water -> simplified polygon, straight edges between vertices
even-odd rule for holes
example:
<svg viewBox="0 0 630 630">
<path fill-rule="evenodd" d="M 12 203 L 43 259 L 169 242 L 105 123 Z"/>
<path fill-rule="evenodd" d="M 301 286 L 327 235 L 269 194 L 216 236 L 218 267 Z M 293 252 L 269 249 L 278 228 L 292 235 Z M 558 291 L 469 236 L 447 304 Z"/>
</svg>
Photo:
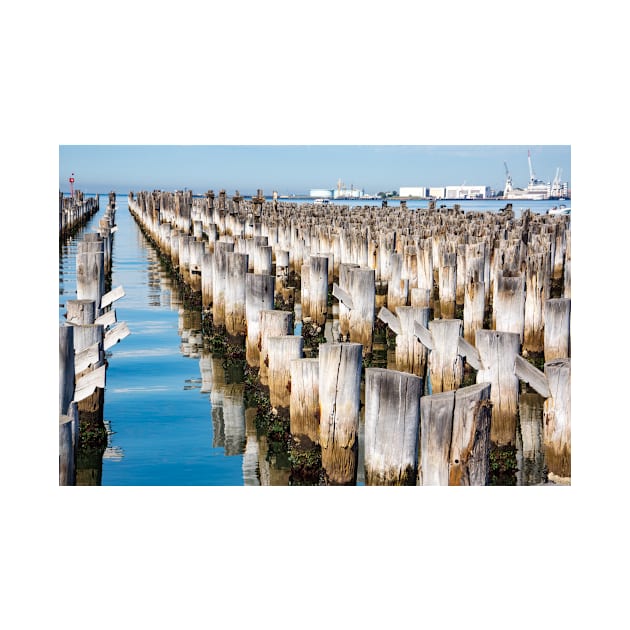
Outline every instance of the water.
<svg viewBox="0 0 630 630">
<path fill-rule="evenodd" d="M 114 304 L 118 322 L 127 322 L 131 334 L 109 350 L 105 396 L 104 419 L 110 431 L 109 443 L 102 460 L 102 469 L 89 477 L 101 485 L 206 486 L 288 485 L 290 473 L 289 464 L 281 458 L 267 457 L 268 442 L 255 431 L 253 410 L 245 408 L 243 380 L 226 370 L 222 360 L 203 350 L 200 315 L 197 309 L 186 307 L 184 297 L 129 213 L 126 196 L 117 198 L 116 222 L 118 229 L 114 236 L 112 262 L 112 288 L 123 286 L 126 295 Z M 107 204 L 106 194 L 101 200 L 101 210 L 78 235 L 60 247 L 59 280 L 59 322 L 65 321 L 66 300 L 76 299 L 76 248 L 84 233 L 93 231 Z M 505 201 L 460 201 L 463 210 L 501 209 Z M 541 476 L 534 471 L 518 477 L 517 482 L 526 485 L 540 482 Z M 545 212 L 553 202 L 545 201 L 528 204 L 534 211 Z M 358 485 L 363 483 L 362 452 L 359 454 Z M 408 201 L 408 207 L 427 207 L 427 201 Z M 536 461 L 536 455 L 526 451 L 526 462 Z M 379 206 L 381 202 L 372 200 L 364 203 Z M 341 205 L 354 202 L 338 201 Z M 362 451 L 361 434 L 358 442 Z"/>
<path fill-rule="evenodd" d="M 129 213 L 126 197 L 117 199 L 116 223 L 119 229 L 113 237 L 112 287 L 123 286 L 126 295 L 114 304 L 118 321 L 127 323 L 131 334 L 109 350 L 104 417 L 111 431 L 110 444 L 103 457 L 101 485 L 243 485 L 244 439 L 241 451 L 228 455 L 216 433 L 225 432 L 220 420 L 222 408 L 212 406 L 210 389 L 202 387 L 199 352 L 189 343 L 191 317 L 185 310 L 177 289 Z M 76 243 L 80 240 L 79 236 L 60 250 L 60 322 L 63 318 L 65 299 L 76 299 Z M 98 215 L 92 218 L 86 229 L 98 224 Z M 229 426 L 223 441 L 231 438 Z M 107 203 L 106 197 L 100 201 L 102 209 Z"/>
</svg>

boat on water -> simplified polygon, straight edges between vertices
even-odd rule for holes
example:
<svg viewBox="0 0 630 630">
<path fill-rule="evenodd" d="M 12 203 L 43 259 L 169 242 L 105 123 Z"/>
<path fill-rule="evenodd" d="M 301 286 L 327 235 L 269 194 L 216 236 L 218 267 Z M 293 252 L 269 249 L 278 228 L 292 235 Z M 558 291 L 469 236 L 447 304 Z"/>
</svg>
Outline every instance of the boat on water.
<svg viewBox="0 0 630 630">
<path fill-rule="evenodd" d="M 330 200 L 325 198 L 318 198 L 313 201 L 314 205 L 330 205 Z"/>
<path fill-rule="evenodd" d="M 548 211 L 548 215 L 571 215 L 571 209 L 564 204 L 560 204 L 552 207 Z"/>
</svg>

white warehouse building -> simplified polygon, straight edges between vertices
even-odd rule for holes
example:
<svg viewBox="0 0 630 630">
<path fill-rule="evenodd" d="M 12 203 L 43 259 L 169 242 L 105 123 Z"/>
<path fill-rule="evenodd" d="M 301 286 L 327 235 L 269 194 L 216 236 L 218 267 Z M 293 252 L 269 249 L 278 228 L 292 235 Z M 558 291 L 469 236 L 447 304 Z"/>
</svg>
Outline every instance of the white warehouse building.
<svg viewBox="0 0 630 630">
<path fill-rule="evenodd" d="M 447 186 L 445 192 L 445 198 L 450 199 L 485 199 L 490 197 L 490 187 L 482 185 L 472 186 L 474 185 L 458 185 L 456 186 Z"/>
<path fill-rule="evenodd" d="M 333 193 L 331 189 L 311 189 L 309 195 L 310 193 L 310 197 L 317 198 L 331 198 Z"/>
<path fill-rule="evenodd" d="M 334 190 L 333 195 L 335 199 L 357 198 L 361 198 L 363 195 L 363 190 L 353 188 L 349 189 L 339 188 Z"/>
<path fill-rule="evenodd" d="M 437 199 L 444 199 L 446 195 L 446 191 L 445 187 L 429 187 L 429 197 Z"/>
<path fill-rule="evenodd" d="M 399 192 L 399 197 L 426 197 L 426 193 L 427 191 L 426 187 L 400 187 Z"/>
</svg>

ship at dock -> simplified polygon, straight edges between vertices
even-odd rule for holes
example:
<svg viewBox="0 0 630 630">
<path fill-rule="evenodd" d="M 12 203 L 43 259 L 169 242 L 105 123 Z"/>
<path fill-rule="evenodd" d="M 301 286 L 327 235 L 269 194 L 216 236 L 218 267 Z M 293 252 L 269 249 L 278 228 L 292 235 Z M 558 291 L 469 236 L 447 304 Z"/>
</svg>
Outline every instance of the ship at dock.
<svg viewBox="0 0 630 630">
<path fill-rule="evenodd" d="M 555 176 L 553 182 L 545 182 L 537 178 L 532 165 L 531 154 L 528 150 L 529 180 L 526 188 L 513 187 L 512 178 L 507 163 L 504 163 L 506 174 L 506 182 L 504 187 L 503 198 L 511 200 L 532 200 L 563 199 L 568 197 L 568 188 L 566 183 L 561 182 L 562 169 L 558 168 Z"/>
</svg>

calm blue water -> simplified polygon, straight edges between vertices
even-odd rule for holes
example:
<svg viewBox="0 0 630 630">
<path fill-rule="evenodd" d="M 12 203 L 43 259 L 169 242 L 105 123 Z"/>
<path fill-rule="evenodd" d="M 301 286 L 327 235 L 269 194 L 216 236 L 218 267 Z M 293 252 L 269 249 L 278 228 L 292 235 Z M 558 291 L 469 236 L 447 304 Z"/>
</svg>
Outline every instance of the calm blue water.
<svg viewBox="0 0 630 630">
<path fill-rule="evenodd" d="M 111 433 L 109 445 L 103 458 L 102 485 L 189 485 L 223 486 L 272 484 L 286 485 L 289 474 L 285 464 L 267 460 L 265 439 L 257 437 L 252 418 L 243 405 L 243 384 L 231 383 L 220 362 L 201 349 L 200 317 L 184 307 L 181 295 L 129 213 L 125 194 L 117 198 L 116 223 L 118 227 L 113 243 L 112 288 L 122 285 L 126 295 L 115 303 L 117 320 L 126 322 L 132 334 L 109 350 L 104 415 Z M 65 301 L 76 298 L 76 248 L 84 233 L 93 231 L 107 204 L 107 194 L 101 197 L 101 210 L 76 237 L 60 247 L 59 288 L 59 321 L 64 322 Z M 499 210 L 505 206 L 505 201 L 459 201 L 464 210 Z M 557 201 L 533 201 L 524 206 L 543 213 Z M 408 208 L 427 208 L 427 201 L 408 201 Z M 381 206 L 381 201 L 365 201 L 360 204 Z M 337 201 L 339 205 L 356 205 L 348 201 Z M 518 214 L 521 201 L 512 204 Z M 359 464 L 359 485 L 362 481 L 362 468 Z M 281 200 L 301 203 L 308 199 Z M 399 203 L 390 201 L 390 207 Z"/>
<path fill-rule="evenodd" d="M 131 334 L 113 347 L 108 360 L 104 416 L 112 432 L 110 443 L 103 460 L 102 485 L 244 485 L 243 466 L 245 446 L 244 410 L 241 391 L 241 426 L 229 426 L 225 429 L 223 396 L 215 395 L 214 426 L 210 387 L 202 387 L 201 354 L 189 348 L 189 317 L 184 311 L 178 293 L 129 213 L 126 197 L 117 199 L 116 223 L 118 228 L 113 241 L 112 287 L 123 286 L 126 295 L 115 303 L 117 321 L 127 323 Z M 76 244 L 82 238 L 78 237 L 60 250 L 60 323 L 65 313 L 65 300 L 76 299 Z M 101 198 L 101 213 L 93 218 L 84 231 L 91 231 L 107 204 L 107 196 Z M 237 444 L 227 456 L 223 443 Z M 228 404 L 230 411 L 239 404 L 231 399 Z M 236 432 L 240 439 L 229 441 Z M 229 421 L 235 413 L 228 413 Z"/>
</svg>

